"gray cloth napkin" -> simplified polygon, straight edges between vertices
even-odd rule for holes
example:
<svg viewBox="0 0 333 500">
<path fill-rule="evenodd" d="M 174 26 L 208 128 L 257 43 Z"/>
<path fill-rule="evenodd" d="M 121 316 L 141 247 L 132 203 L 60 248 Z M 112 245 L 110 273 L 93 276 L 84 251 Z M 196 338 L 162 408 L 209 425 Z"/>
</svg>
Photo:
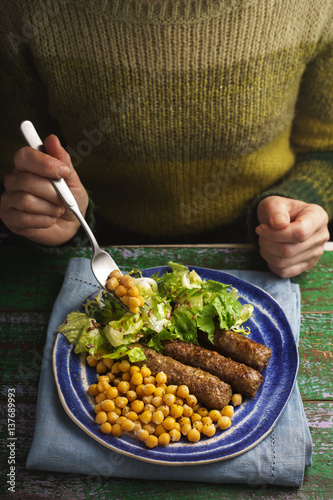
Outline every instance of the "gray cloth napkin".
<svg viewBox="0 0 333 500">
<path fill-rule="evenodd" d="M 305 468 L 311 466 L 312 444 L 297 383 L 284 411 L 274 428 L 267 437 L 256 446 L 240 456 L 214 463 L 176 467 L 147 463 L 115 452 L 101 445 L 81 430 L 69 417 L 65 412 L 58 397 L 52 367 L 52 352 L 58 327 L 65 319 L 68 313 L 77 307 L 84 298 L 96 291 L 99 287 L 93 276 L 88 259 L 77 258 L 70 260 L 62 287 L 54 305 L 48 328 L 38 392 L 36 424 L 32 446 L 27 461 L 27 468 L 51 471 L 77 473 L 100 476 L 221 483 L 270 484 L 298 487 L 302 485 Z M 290 324 L 297 343 L 299 338 L 300 314 L 300 294 L 298 285 L 269 273 L 246 271 L 227 271 L 232 274 L 264 289 L 280 303 Z"/>
</svg>

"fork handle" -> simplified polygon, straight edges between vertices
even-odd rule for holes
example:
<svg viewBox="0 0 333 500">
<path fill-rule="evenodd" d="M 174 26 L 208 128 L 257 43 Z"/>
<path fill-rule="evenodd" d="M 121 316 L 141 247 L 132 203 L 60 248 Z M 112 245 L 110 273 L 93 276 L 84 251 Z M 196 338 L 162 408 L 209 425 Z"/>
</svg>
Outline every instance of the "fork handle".
<svg viewBox="0 0 333 500">
<path fill-rule="evenodd" d="M 64 179 L 60 179 L 48 178 L 61 198 L 68 208 L 69 208 L 79 221 L 86 233 L 91 243 L 95 253 L 100 249 L 100 248 L 90 228 L 81 213 L 75 198 Z M 44 146 L 32 122 L 28 121 L 23 121 L 20 126 L 21 131 L 28 145 L 34 149 L 45 152 Z"/>
</svg>

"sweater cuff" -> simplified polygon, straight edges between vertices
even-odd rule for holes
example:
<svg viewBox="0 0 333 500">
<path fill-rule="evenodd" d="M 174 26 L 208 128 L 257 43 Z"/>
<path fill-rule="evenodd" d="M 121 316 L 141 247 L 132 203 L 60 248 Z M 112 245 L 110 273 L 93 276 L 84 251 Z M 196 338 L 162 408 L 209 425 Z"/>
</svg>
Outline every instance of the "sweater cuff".
<svg viewBox="0 0 333 500">
<path fill-rule="evenodd" d="M 261 200 L 269 196 L 280 196 L 319 205 L 327 212 L 330 220 L 333 220 L 333 152 L 320 152 L 308 154 L 298 155 L 295 165 L 285 177 L 278 183 L 255 197 L 247 208 L 246 215 L 249 241 L 256 242 L 255 228 L 259 223 L 257 217 L 257 207 Z"/>
</svg>

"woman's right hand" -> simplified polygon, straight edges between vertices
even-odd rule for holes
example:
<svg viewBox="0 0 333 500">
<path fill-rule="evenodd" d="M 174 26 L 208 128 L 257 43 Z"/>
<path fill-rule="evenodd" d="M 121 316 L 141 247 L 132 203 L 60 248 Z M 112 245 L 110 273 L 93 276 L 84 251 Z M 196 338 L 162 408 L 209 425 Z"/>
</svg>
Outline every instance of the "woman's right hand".
<svg viewBox="0 0 333 500">
<path fill-rule="evenodd" d="M 35 242 L 50 246 L 58 246 L 70 240 L 78 231 L 80 224 L 70 210 L 66 207 L 48 178 L 62 178 L 66 181 L 76 200 L 83 216 L 85 215 L 89 200 L 87 193 L 72 165 L 69 154 L 61 145 L 59 140 L 55 135 L 51 135 L 46 138 L 44 145 L 46 153 L 41 152 L 29 147 L 24 147 L 18 150 L 14 157 L 14 170 L 4 178 L 4 184 L 5 190 L 1 197 L 0 210 L 0 217 L 4 224 L 14 233 L 25 237 Z"/>
</svg>

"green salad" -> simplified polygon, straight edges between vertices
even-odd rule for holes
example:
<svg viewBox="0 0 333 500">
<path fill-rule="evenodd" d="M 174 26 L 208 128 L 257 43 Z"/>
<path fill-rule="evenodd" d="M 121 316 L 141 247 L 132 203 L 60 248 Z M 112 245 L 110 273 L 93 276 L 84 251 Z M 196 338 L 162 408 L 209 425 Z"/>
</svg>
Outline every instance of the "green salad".
<svg viewBox="0 0 333 500">
<path fill-rule="evenodd" d="M 65 335 L 69 342 L 75 344 L 75 353 L 86 352 L 94 356 L 117 359 L 126 356 L 133 363 L 145 360 L 142 344 L 154 349 L 159 352 L 163 352 L 163 341 L 177 339 L 198 344 L 198 332 L 205 332 L 211 342 L 217 325 L 223 330 L 227 329 L 247 334 L 250 330 L 242 325 L 253 314 L 253 306 L 249 304 L 243 305 L 239 302 L 237 290 L 229 285 L 212 280 L 202 280 L 196 271 L 177 263 L 168 262 L 171 271 L 159 276 L 145 277 L 137 270 L 133 270 L 130 274 L 135 277 L 135 283 L 146 303 L 139 313 L 133 314 L 127 311 L 105 291 L 99 292 L 94 299 L 85 301 L 84 312 L 72 311 L 57 331 Z"/>
</svg>

